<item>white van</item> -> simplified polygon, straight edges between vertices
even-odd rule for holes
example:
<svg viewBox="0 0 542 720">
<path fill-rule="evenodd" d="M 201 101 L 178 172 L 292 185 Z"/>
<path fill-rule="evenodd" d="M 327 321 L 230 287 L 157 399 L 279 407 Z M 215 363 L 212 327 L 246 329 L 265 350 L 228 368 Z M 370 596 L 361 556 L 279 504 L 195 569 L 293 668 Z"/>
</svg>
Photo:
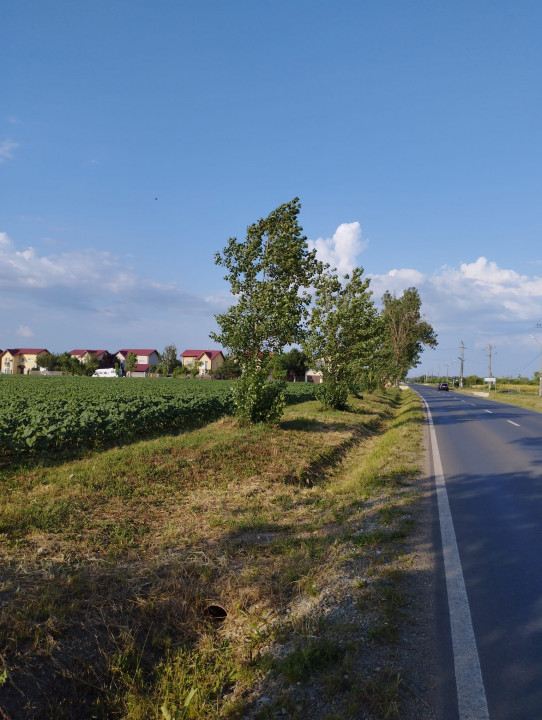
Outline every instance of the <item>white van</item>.
<svg viewBox="0 0 542 720">
<path fill-rule="evenodd" d="M 97 369 L 95 372 L 92 376 L 93 377 L 106 377 L 104 378 L 118 377 L 116 370 L 113 368 L 109 368 L 105 369 Z"/>
</svg>

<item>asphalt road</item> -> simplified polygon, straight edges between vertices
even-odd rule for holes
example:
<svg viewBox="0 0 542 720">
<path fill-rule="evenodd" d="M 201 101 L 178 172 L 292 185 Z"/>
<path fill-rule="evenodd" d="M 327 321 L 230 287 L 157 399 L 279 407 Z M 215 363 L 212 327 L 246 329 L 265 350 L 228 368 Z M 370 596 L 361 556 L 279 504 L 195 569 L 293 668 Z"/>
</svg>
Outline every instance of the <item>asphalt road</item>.
<svg viewBox="0 0 542 720">
<path fill-rule="evenodd" d="M 439 717 L 443 720 L 535 720 L 542 719 L 542 414 L 481 398 L 419 386 L 412 386 L 425 400 L 431 413 L 438 450 L 432 449 L 433 469 L 437 477 L 440 463 L 466 594 L 466 604 L 471 619 L 487 707 L 486 713 L 468 698 L 455 702 L 443 683 L 445 701 Z M 460 648 L 452 649 L 453 624 L 457 614 L 451 596 L 458 583 L 448 577 L 447 590 L 437 591 L 437 602 L 442 616 L 448 614 L 448 628 L 441 633 L 442 642 L 443 674 L 453 675 L 455 657 L 455 678 L 462 661 Z M 442 550 L 437 548 L 437 557 L 442 557 Z M 444 579 L 444 566 L 438 572 Z"/>
</svg>

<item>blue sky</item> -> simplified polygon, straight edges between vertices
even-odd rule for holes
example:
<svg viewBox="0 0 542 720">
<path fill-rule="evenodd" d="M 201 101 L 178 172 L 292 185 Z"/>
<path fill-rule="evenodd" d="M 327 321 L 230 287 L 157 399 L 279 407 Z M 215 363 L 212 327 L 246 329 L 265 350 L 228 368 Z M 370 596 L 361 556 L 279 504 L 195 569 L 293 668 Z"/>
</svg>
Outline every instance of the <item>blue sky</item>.
<svg viewBox="0 0 542 720">
<path fill-rule="evenodd" d="M 302 202 L 301 225 L 322 256 L 345 270 L 360 264 L 370 276 L 376 301 L 386 289 L 399 293 L 412 284 L 420 290 L 424 311 L 439 336 L 439 348 L 424 353 L 419 371 L 457 374 L 460 341 L 465 342 L 465 373 L 488 374 L 488 345 L 492 345 L 494 373 L 531 375 L 540 365 L 542 309 L 542 42 L 542 4 L 485 2 L 309 0 L 213 0 L 192 3 L 176 0 L 0 0 L 0 347 L 46 347 L 54 352 L 79 347 L 157 347 L 175 343 L 179 349 L 214 346 L 207 333 L 215 328 L 214 315 L 230 304 L 229 290 L 212 258 L 231 236 L 242 238 L 248 225 L 297 195 Z"/>
</svg>

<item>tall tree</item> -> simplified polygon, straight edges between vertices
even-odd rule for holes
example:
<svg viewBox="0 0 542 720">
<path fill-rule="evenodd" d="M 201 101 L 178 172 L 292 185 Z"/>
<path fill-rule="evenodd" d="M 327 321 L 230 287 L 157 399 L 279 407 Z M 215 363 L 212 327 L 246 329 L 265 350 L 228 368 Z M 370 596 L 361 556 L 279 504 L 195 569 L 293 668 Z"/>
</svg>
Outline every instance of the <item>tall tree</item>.
<svg viewBox="0 0 542 720">
<path fill-rule="evenodd" d="M 231 379 L 236 379 L 240 377 L 241 373 L 241 369 L 238 363 L 234 357 L 230 355 L 226 355 L 223 364 L 219 366 L 218 371 L 217 369 L 216 377 L 220 378 Z"/>
<path fill-rule="evenodd" d="M 173 344 L 165 347 L 161 355 L 162 365 L 164 375 L 170 375 L 178 364 L 179 364 L 177 356 L 177 347 Z"/>
<path fill-rule="evenodd" d="M 307 357 L 305 353 L 296 348 L 292 348 L 289 352 L 273 355 L 270 364 L 270 368 L 272 376 L 277 379 L 292 379 L 295 381 L 303 378 L 307 367 Z"/>
<path fill-rule="evenodd" d="M 84 374 L 88 376 L 92 376 L 99 367 L 99 362 L 95 355 L 92 355 L 87 361 L 86 363 L 79 363 L 81 366 Z"/>
<path fill-rule="evenodd" d="M 124 365 L 124 369 L 125 373 L 129 376 L 135 371 L 137 364 L 137 357 L 135 353 L 129 352 L 126 357 Z"/>
<path fill-rule="evenodd" d="M 222 332 L 210 334 L 211 338 L 218 342 L 235 356 L 243 372 L 237 391 L 236 407 L 239 416 L 251 422 L 263 421 L 274 422 L 280 417 L 284 406 L 280 386 L 267 383 L 266 359 L 270 352 L 279 353 L 285 346 L 297 343 L 302 340 L 310 297 L 308 289 L 314 282 L 322 267 L 315 257 L 315 251 L 309 251 L 306 239 L 298 222 L 300 203 L 297 197 L 280 206 L 267 217 L 248 227 L 245 243 L 231 237 L 223 252 L 215 254 L 215 263 L 227 269 L 225 277 L 237 302 L 224 313 L 215 316 Z"/>
<path fill-rule="evenodd" d="M 383 306 L 382 315 L 386 329 L 384 349 L 385 360 L 390 378 L 397 384 L 400 378 L 405 377 L 409 370 L 417 365 L 424 346 L 437 347 L 437 337 L 431 325 L 423 319 L 421 312 L 421 301 L 418 290 L 414 287 L 409 287 L 400 298 L 386 290 L 382 298 Z"/>
<path fill-rule="evenodd" d="M 382 340 L 382 322 L 372 300 L 372 294 L 369 288 L 369 279 L 363 277 L 363 268 L 354 268 L 352 275 L 345 275 L 343 283 L 333 271 L 322 274 L 316 288 L 315 301 L 311 316 L 309 333 L 304 347 L 314 363 L 321 369 L 324 381 L 318 390 L 321 401 L 326 406 L 340 409 L 345 408 L 349 390 L 355 387 L 367 387 L 372 376 L 371 370 L 375 355 Z"/>
<path fill-rule="evenodd" d="M 43 368 L 49 371 L 57 370 L 58 364 L 58 355 L 53 354 L 47 351 L 38 354 L 36 358 L 36 363 L 38 367 Z"/>
</svg>

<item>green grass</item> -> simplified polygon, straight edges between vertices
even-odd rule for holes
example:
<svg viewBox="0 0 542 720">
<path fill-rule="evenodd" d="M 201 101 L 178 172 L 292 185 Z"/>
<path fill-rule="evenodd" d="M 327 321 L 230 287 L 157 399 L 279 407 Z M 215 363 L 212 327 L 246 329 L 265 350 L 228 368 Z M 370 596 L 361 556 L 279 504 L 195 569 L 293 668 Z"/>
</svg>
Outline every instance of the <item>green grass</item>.
<svg viewBox="0 0 542 720">
<path fill-rule="evenodd" d="M 355 717 L 357 690 L 368 679 L 360 675 L 355 684 L 344 680 L 355 650 L 344 645 L 349 629 L 321 624 L 313 638 L 314 628 L 289 622 L 287 610 L 300 597 L 316 599 L 328 576 L 355 559 L 367 579 L 366 621 L 368 638 L 377 644 L 397 641 L 382 628 L 401 628 L 405 576 L 389 572 L 413 526 L 413 490 L 421 449 L 421 409 L 416 394 L 393 392 L 351 400 L 349 412 L 322 411 L 314 400 L 288 408 L 279 427 L 240 427 L 230 418 L 175 436 L 161 437 L 99 452 L 85 452 L 65 462 L 48 463 L 39 458 L 5 467 L 1 479 L 4 502 L 0 508 L 0 559 L 5 569 L 1 588 L 5 599 L 0 618 L 1 670 L 9 690 L 26 677 L 24 691 L 38 718 L 86 717 L 90 710 L 96 718 L 242 718 L 248 690 L 258 679 L 276 673 L 291 683 L 314 681 L 343 704 L 343 718 Z M 272 639 L 289 644 L 290 651 L 280 662 L 270 661 L 266 649 Z M 2 704 L 14 717 L 33 717 L 19 713 L 21 697 L 10 690 Z M 226 614 L 218 626 L 209 619 L 206 609 L 211 602 L 221 604 Z M 42 678 L 47 678 L 49 690 L 44 694 Z M 365 705 L 372 707 L 367 687 Z"/>
</svg>

